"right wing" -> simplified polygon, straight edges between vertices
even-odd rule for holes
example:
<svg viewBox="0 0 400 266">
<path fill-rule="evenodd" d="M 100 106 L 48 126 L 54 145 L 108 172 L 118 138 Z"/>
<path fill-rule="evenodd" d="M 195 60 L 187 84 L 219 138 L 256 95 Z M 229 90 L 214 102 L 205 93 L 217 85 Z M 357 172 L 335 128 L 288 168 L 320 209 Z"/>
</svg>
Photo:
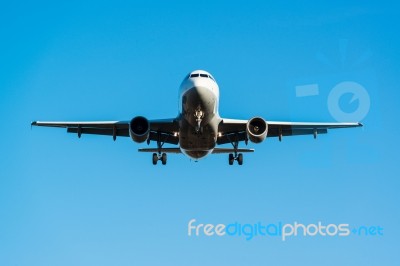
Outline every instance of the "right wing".
<svg viewBox="0 0 400 266">
<path fill-rule="evenodd" d="M 63 121 L 60 122 L 56 121 L 35 121 L 30 124 L 33 126 L 56 127 L 62 128 L 66 128 L 68 133 L 77 133 L 79 137 L 83 134 L 91 134 L 116 136 L 120 136 L 129 137 L 129 122 L 125 121 L 67 121 L 69 122 Z"/>
</svg>

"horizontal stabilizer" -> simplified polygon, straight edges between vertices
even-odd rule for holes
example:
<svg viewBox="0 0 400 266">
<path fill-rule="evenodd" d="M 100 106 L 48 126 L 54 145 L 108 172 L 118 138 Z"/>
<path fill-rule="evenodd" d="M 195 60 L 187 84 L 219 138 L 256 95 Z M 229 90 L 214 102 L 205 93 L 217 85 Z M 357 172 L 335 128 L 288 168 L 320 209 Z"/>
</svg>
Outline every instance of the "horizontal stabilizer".
<svg viewBox="0 0 400 266">
<path fill-rule="evenodd" d="M 214 154 L 233 153 L 235 153 L 235 150 L 232 148 L 216 148 L 211 152 Z M 254 151 L 254 149 L 236 149 L 236 152 L 241 153 L 255 152 Z"/>
<path fill-rule="evenodd" d="M 156 148 L 141 148 L 137 150 L 140 152 L 159 153 L 157 152 L 166 153 L 173 153 L 177 154 L 182 153 L 180 149 L 181 148 L 161 148 L 160 150 Z M 232 148 L 214 148 L 212 152 L 214 154 L 234 153 L 235 153 L 235 150 Z M 245 153 L 254 152 L 254 149 L 237 149 L 236 152 L 241 153 Z"/>
<path fill-rule="evenodd" d="M 158 153 L 158 152 L 165 153 L 173 153 L 177 154 L 182 153 L 180 149 L 178 148 L 163 148 L 159 149 L 155 148 L 142 148 L 138 149 L 139 152 L 143 152 Z"/>
</svg>

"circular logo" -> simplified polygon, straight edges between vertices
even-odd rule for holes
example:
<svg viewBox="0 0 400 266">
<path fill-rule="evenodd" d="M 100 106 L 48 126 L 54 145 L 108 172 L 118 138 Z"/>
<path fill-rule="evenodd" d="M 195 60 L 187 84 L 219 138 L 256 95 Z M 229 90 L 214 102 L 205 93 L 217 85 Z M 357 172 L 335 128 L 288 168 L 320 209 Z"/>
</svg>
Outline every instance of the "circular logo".
<svg viewBox="0 0 400 266">
<path fill-rule="evenodd" d="M 328 109 L 333 118 L 340 122 L 356 122 L 360 121 L 365 118 L 368 113 L 370 109 L 370 98 L 368 93 L 363 86 L 356 82 L 349 81 L 345 81 L 338 84 L 332 89 L 328 97 Z M 358 100 L 358 107 L 352 112 L 345 112 L 340 106 L 340 101 L 341 97 L 346 94 L 351 94 L 353 95 L 349 103 L 350 104 Z"/>
</svg>

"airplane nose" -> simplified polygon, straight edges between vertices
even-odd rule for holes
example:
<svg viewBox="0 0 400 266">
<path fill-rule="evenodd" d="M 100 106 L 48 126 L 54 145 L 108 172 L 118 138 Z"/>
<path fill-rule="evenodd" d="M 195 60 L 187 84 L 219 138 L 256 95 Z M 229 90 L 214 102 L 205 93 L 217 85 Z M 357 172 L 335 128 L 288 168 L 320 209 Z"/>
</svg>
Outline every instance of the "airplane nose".
<svg viewBox="0 0 400 266">
<path fill-rule="evenodd" d="M 197 78 L 196 79 L 192 79 L 188 80 L 188 84 L 187 85 L 191 87 L 196 87 L 201 86 L 202 82 Z"/>
<path fill-rule="evenodd" d="M 213 84 L 208 81 L 211 81 L 207 78 L 192 78 L 194 79 L 189 79 L 184 82 L 181 86 L 180 88 L 181 96 L 186 95 L 184 94 L 190 95 L 194 94 L 201 98 L 218 97 L 218 91 L 214 86 Z"/>
</svg>

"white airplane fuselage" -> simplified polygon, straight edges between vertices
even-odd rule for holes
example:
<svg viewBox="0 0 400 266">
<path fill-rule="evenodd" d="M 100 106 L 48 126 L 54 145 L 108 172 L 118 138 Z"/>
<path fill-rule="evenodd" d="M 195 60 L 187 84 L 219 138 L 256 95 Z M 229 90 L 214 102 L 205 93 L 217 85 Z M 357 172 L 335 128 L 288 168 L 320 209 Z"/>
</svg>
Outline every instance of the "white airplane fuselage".
<svg viewBox="0 0 400 266">
<path fill-rule="evenodd" d="M 218 111 L 219 99 L 219 88 L 215 80 L 207 71 L 192 71 L 183 81 L 180 87 L 179 94 L 179 141 L 181 151 L 186 155 L 196 160 L 204 157 L 212 152 L 216 145 L 218 134 L 218 126 L 221 121 Z"/>
</svg>

